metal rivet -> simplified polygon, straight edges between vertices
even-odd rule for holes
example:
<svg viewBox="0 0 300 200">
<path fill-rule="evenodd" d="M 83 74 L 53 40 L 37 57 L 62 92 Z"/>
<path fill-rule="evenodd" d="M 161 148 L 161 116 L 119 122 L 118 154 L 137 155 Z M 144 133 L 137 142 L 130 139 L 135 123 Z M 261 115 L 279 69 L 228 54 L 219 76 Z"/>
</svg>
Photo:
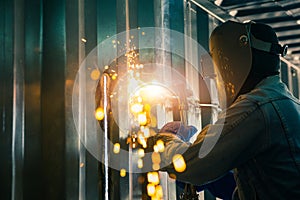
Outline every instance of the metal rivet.
<svg viewBox="0 0 300 200">
<path fill-rule="evenodd" d="M 245 46 L 248 44 L 248 40 L 249 41 L 247 36 L 245 35 L 241 35 L 239 39 L 241 44 Z"/>
</svg>

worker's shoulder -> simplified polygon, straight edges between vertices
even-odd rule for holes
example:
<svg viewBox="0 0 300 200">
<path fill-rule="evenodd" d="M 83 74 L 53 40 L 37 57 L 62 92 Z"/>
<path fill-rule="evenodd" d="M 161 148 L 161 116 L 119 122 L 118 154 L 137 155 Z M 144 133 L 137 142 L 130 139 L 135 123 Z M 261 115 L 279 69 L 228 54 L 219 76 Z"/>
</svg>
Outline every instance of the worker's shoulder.
<svg viewBox="0 0 300 200">
<path fill-rule="evenodd" d="M 245 102 L 245 101 L 249 101 L 258 105 L 262 105 L 273 101 L 282 100 L 291 100 L 297 102 L 299 105 L 299 100 L 294 97 L 290 92 L 284 83 L 281 82 L 278 78 L 274 77 L 275 78 L 270 78 L 263 81 L 256 86 L 253 90 L 246 94 L 239 96 L 238 101 Z"/>
</svg>

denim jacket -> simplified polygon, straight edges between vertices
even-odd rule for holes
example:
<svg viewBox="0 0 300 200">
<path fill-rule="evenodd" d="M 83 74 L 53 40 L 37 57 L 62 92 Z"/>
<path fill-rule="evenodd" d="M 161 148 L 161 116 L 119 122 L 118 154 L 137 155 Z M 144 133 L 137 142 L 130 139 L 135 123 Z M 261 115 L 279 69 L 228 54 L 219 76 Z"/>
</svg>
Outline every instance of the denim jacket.
<svg viewBox="0 0 300 200">
<path fill-rule="evenodd" d="M 207 126 L 202 130 L 193 144 L 189 145 L 178 139 L 167 137 L 165 150 L 162 154 L 162 159 L 165 170 L 176 175 L 177 179 L 197 185 L 201 185 L 219 177 L 229 170 L 234 169 L 238 190 L 234 198 L 244 200 L 263 199 L 261 200 L 278 199 L 300 199 L 300 105 L 299 100 L 292 96 L 285 86 L 280 80 L 279 76 L 271 76 L 262 81 L 250 92 L 244 95 L 239 96 L 237 100 L 227 109 L 220 113 L 215 124 Z M 171 163 L 173 155 L 178 153 L 183 155 L 186 163 L 186 170 L 180 173 L 175 171 Z M 201 148 L 205 143 L 213 145 L 206 152 L 201 154 Z M 208 142 L 206 142 L 207 138 L 215 138 Z M 164 138 L 163 134 L 159 137 Z"/>
</svg>

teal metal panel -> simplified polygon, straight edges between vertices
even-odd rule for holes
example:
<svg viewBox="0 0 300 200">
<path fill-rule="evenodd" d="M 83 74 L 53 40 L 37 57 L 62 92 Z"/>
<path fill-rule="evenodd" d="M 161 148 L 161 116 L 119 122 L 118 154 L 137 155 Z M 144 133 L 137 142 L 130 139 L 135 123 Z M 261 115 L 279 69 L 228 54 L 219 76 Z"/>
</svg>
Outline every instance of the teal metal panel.
<svg viewBox="0 0 300 200">
<path fill-rule="evenodd" d="M 170 15 L 169 13 L 170 21 L 170 29 L 183 33 L 184 33 L 184 8 L 183 1 L 173 0 L 169 0 L 169 9 Z"/>
<path fill-rule="evenodd" d="M 129 12 L 129 25 L 130 29 L 134 29 L 138 27 L 138 17 L 137 12 L 138 14 L 138 0 L 128 0 Z"/>
<path fill-rule="evenodd" d="M 201 9 L 197 7 L 197 41 L 204 49 L 208 51 L 209 37 L 209 19 L 208 14 Z M 207 86 L 204 81 L 204 80 L 200 78 L 199 80 L 200 96 L 200 102 L 206 104 L 212 103 L 211 102 L 211 100 Z M 201 110 L 201 118 L 203 127 L 208 124 L 211 123 L 211 116 L 212 112 L 210 107 L 202 107 Z"/>
<path fill-rule="evenodd" d="M 2 181 L 0 183 L 0 199 L 11 199 L 12 195 L 11 193 L 12 189 L 12 150 L 11 146 L 12 142 L 12 112 L 13 82 L 13 44 L 14 46 L 13 38 L 14 34 L 13 29 L 14 24 L 13 21 L 13 15 L 14 5 L 13 1 L 9 0 L 0 1 L 0 46 L 1 44 L 0 53 L 0 118 L 0 156 L 2 160 L 0 167 L 0 176 Z"/>
<path fill-rule="evenodd" d="M 65 78 L 65 106 L 66 104 L 65 111 L 66 118 L 65 149 L 65 192 L 67 200 L 79 199 L 79 167 L 80 167 L 78 151 L 79 145 L 79 139 L 77 135 L 77 131 L 74 124 L 72 109 L 72 99 L 73 85 L 75 77 L 79 67 L 79 35 L 78 4 L 78 0 L 66 0 L 66 55 Z"/>
<path fill-rule="evenodd" d="M 183 1 L 173 0 L 169 0 L 169 12 L 170 29 L 181 33 L 184 34 L 184 10 Z M 172 55 L 172 67 L 174 68 L 180 73 L 184 76 L 185 76 L 185 62 L 184 58 L 181 58 L 175 55 Z M 171 48 L 180 49 L 182 49 L 182 52 L 184 52 L 185 45 L 184 42 L 184 38 L 174 38 L 172 31 L 170 36 L 171 42 Z"/>
<path fill-rule="evenodd" d="M 197 31 L 198 38 L 198 42 L 204 49 L 208 51 L 209 49 L 208 45 L 209 43 L 209 18 L 207 13 L 200 8 L 197 7 L 197 27 L 198 33 Z"/>
<path fill-rule="evenodd" d="M 25 49 L 24 40 L 24 2 L 21 0 L 15 0 L 14 3 L 14 50 L 13 57 L 14 61 L 13 68 L 13 99 L 12 130 L 12 181 L 12 199 L 23 199 L 23 179 L 24 157 L 24 53 Z"/>
<path fill-rule="evenodd" d="M 137 26 L 140 27 L 154 27 L 154 2 L 150 0 L 138 0 L 137 3 L 137 16 L 138 14 L 137 21 Z"/>
<path fill-rule="evenodd" d="M 23 194 L 23 199 L 43 199 L 42 189 L 43 189 L 41 182 L 42 172 L 41 164 L 42 157 L 41 148 L 41 95 L 41 69 L 42 65 L 41 63 L 42 41 L 42 29 L 41 25 L 42 19 L 41 0 L 27 0 L 24 5 L 25 23 L 25 32 L 24 36 L 25 42 L 25 74 L 24 78 L 25 80 L 25 133 L 24 137 L 25 145 L 24 163 Z"/>
<path fill-rule="evenodd" d="M 42 182 L 44 189 L 43 191 L 44 199 L 65 199 L 65 69 L 66 59 L 65 48 L 65 1 L 55 0 L 47 0 L 43 2 L 43 45 L 42 64 L 41 99 L 42 119 L 41 123 L 42 133 L 42 154 L 43 182 Z"/>
<path fill-rule="evenodd" d="M 97 45 L 97 0 L 85 0 L 84 3 L 84 36 L 87 41 L 85 44 L 85 55 L 87 56 Z M 99 163 L 97 159 L 93 157 L 94 156 L 87 151 L 85 153 L 86 164 L 85 162 L 85 181 L 86 181 L 85 185 L 86 189 L 85 190 L 86 194 L 85 195 L 86 199 L 99 199 L 98 172 Z"/>
<path fill-rule="evenodd" d="M 97 9 L 97 39 L 98 43 L 102 42 L 104 40 L 108 37 L 116 34 L 117 30 L 117 25 L 116 27 L 117 19 L 116 0 L 98 0 Z"/>
</svg>

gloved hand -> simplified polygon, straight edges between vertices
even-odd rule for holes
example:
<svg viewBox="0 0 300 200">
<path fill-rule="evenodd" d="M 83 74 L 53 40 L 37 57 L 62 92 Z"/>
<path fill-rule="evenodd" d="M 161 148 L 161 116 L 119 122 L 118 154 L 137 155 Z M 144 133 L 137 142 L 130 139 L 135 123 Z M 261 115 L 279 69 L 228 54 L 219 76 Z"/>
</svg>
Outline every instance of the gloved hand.
<svg viewBox="0 0 300 200">
<path fill-rule="evenodd" d="M 182 122 L 178 121 L 173 121 L 175 122 L 170 122 L 166 124 L 160 129 L 159 133 L 172 133 L 179 137 L 179 138 L 185 142 L 188 142 L 193 135 L 197 133 L 197 129 L 193 126 L 184 126 Z"/>
</svg>

